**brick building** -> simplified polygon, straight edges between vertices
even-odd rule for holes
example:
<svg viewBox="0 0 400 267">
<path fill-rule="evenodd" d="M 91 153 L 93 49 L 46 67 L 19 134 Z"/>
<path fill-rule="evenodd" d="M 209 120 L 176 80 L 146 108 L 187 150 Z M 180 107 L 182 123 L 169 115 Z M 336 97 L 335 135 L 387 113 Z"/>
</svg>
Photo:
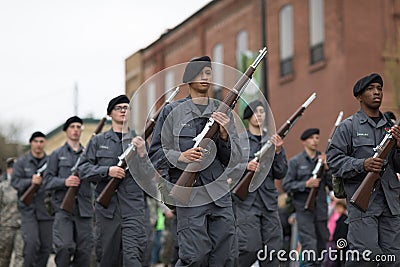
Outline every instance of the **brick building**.
<svg viewBox="0 0 400 267">
<path fill-rule="evenodd" d="M 126 94 L 131 97 L 137 89 L 154 74 L 163 71 L 161 76 L 151 84 L 147 83 L 134 105 L 136 116 L 142 111 L 148 111 L 159 97 L 168 89 L 181 83 L 181 78 L 176 75 L 168 76 L 167 68 L 187 61 L 194 57 L 207 54 L 211 56 L 213 61 L 240 69 L 240 59 L 250 51 L 256 53 L 262 46 L 262 3 L 264 2 L 266 45 L 268 49 L 266 74 L 268 82 L 268 101 L 274 116 L 277 129 L 313 92 L 317 92 L 317 98 L 309 107 L 285 140 L 289 158 L 303 149 L 298 139 L 304 129 L 310 127 L 319 127 L 321 131 L 321 151 L 325 147 L 328 136 L 339 111 L 344 111 L 345 118 L 353 113 L 359 108 L 359 104 L 352 94 L 352 87 L 357 79 L 372 72 L 381 73 L 384 79 L 384 99 L 382 111 L 391 110 L 398 114 L 399 99 L 395 85 L 399 79 L 394 73 L 398 72 L 396 63 L 399 57 L 398 46 L 398 32 L 400 13 L 400 0 L 214 0 L 146 47 L 138 51 L 126 59 Z M 187 94 L 187 87 L 183 87 L 176 99 L 183 97 Z M 215 91 L 217 97 L 221 92 Z M 393 66 L 387 63 L 394 62 Z M 144 123 L 138 119 L 139 124 Z"/>
</svg>

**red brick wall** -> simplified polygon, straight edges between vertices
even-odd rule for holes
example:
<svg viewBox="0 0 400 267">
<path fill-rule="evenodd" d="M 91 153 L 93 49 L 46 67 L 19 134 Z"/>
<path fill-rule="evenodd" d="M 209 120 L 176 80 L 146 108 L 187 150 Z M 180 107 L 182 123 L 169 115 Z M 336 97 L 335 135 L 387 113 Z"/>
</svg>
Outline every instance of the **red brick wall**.
<svg viewBox="0 0 400 267">
<path fill-rule="evenodd" d="M 352 88 L 357 79 L 372 72 L 379 72 L 386 79 L 384 89 L 385 94 L 383 109 L 393 109 L 390 78 L 385 76 L 384 54 L 385 44 L 396 38 L 398 19 L 399 1 L 385 0 L 324 0 L 324 25 L 325 39 L 324 48 L 325 60 L 310 66 L 309 23 L 309 8 L 307 0 L 298 1 L 290 0 L 265 0 L 266 4 L 267 42 L 268 82 L 269 102 L 274 115 L 277 129 L 313 92 L 317 92 L 317 98 L 309 107 L 284 141 L 289 158 L 303 149 L 298 138 L 305 128 L 312 127 L 321 128 L 321 151 L 325 148 L 328 136 L 339 112 L 344 111 L 346 118 L 358 110 L 359 104 L 352 94 Z M 261 47 L 261 21 L 260 0 L 221 0 L 214 1 L 150 45 L 142 50 L 142 61 L 144 81 L 160 70 L 189 60 L 194 57 L 206 54 L 211 56 L 213 47 L 218 43 L 222 43 L 224 51 L 224 64 L 236 67 L 236 36 L 242 29 L 248 32 L 248 48 L 253 51 L 258 51 Z M 279 11 L 285 4 L 293 4 L 294 44 L 293 75 L 284 78 L 280 77 L 279 40 Z M 187 93 L 186 88 L 176 98 L 184 97 Z M 160 85 L 158 89 L 159 95 L 165 89 Z"/>
</svg>

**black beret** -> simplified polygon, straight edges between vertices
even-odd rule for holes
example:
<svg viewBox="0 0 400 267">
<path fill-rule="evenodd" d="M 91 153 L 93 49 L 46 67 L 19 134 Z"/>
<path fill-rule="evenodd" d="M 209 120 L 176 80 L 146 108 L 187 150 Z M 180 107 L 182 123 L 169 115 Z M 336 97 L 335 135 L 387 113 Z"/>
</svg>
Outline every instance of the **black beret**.
<svg viewBox="0 0 400 267">
<path fill-rule="evenodd" d="M 66 122 L 65 122 L 63 127 L 63 131 L 66 131 L 70 124 L 78 122 L 77 123 L 83 124 L 83 123 L 82 119 L 78 118 L 80 117 L 74 116 L 66 120 Z"/>
<path fill-rule="evenodd" d="M 300 139 L 304 141 L 305 140 L 309 138 L 310 137 L 315 134 L 319 134 L 320 132 L 321 131 L 317 128 L 308 128 L 310 129 L 306 129 L 302 134 L 300 138 Z"/>
<path fill-rule="evenodd" d="M 362 78 L 357 81 L 353 88 L 353 95 L 356 97 L 365 90 L 368 85 L 372 83 L 379 83 L 382 87 L 383 85 L 383 81 L 382 77 L 378 74 L 377 73 L 373 73 L 369 75 Z"/>
<path fill-rule="evenodd" d="M 110 115 L 113 108 L 118 104 L 124 103 L 128 103 L 129 105 L 130 101 L 129 98 L 125 95 L 120 95 L 116 97 L 110 100 L 110 101 L 107 108 L 107 115 Z"/>
<path fill-rule="evenodd" d="M 261 106 L 265 108 L 264 104 L 259 100 L 255 100 L 248 104 L 244 110 L 243 115 L 243 119 L 247 119 L 251 118 L 251 117 L 254 113 L 254 112 L 258 106 Z"/>
<path fill-rule="evenodd" d="M 31 136 L 29 140 L 29 143 L 32 142 L 33 139 L 39 137 L 41 137 L 46 138 L 45 134 L 44 134 L 41 132 L 39 131 L 35 131 L 37 132 L 34 132 Z"/>
<path fill-rule="evenodd" d="M 6 163 L 7 168 L 12 168 L 15 162 L 15 158 L 13 157 L 9 157 L 11 158 L 7 158 Z"/>
<path fill-rule="evenodd" d="M 190 61 L 186 66 L 183 76 L 183 83 L 187 83 L 192 81 L 202 70 L 205 67 L 211 67 L 211 60 L 209 56 L 201 56 L 203 57 L 199 57 L 191 59 Z"/>
</svg>

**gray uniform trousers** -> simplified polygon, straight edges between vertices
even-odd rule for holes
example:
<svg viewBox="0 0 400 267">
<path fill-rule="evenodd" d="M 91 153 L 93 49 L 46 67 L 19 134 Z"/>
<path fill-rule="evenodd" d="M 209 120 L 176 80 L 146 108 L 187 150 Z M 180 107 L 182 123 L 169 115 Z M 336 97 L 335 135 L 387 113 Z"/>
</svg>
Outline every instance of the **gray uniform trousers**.
<svg viewBox="0 0 400 267">
<path fill-rule="evenodd" d="M 56 212 L 53 229 L 53 241 L 56 254 L 55 261 L 58 267 L 64 266 L 68 267 L 69 266 L 84 267 L 90 265 L 93 244 L 92 221 L 92 217 L 81 217 L 77 214 L 75 209 L 75 215 L 74 215 L 62 210 Z M 73 255 L 73 261 L 71 261 L 71 256 Z"/>
<path fill-rule="evenodd" d="M 146 237 L 144 223 L 144 213 L 140 215 L 136 213 L 134 215 L 125 217 L 122 218 L 118 205 L 113 218 L 106 218 L 101 213 L 96 210 L 96 223 L 100 230 L 98 238 L 101 244 L 102 255 L 101 256 L 101 261 L 99 267 L 107 267 L 122 266 L 122 262 L 117 259 L 122 259 L 124 267 L 137 266 L 142 266 L 141 260 L 145 247 L 141 246 L 146 243 Z"/>
<path fill-rule="evenodd" d="M 312 212 L 304 210 L 300 210 L 296 212 L 296 217 L 298 228 L 299 239 L 301 244 L 302 251 L 306 250 L 312 253 L 316 252 L 315 253 L 316 261 L 313 261 L 313 259 L 305 259 L 304 266 L 321 266 L 321 261 L 324 259 L 319 259 L 321 254 L 322 250 L 326 249 L 326 245 L 328 241 L 329 237 L 329 231 L 327 227 L 327 220 L 319 220 Z"/>
<path fill-rule="evenodd" d="M 24 248 L 24 267 L 46 267 L 48 260 L 50 254 L 52 250 L 52 230 L 53 220 L 43 220 L 39 221 L 34 217 L 30 216 L 26 217 L 22 213 L 22 220 L 21 227 L 22 231 L 23 239 L 25 243 Z"/>
<path fill-rule="evenodd" d="M 142 265 L 143 267 L 147 267 L 151 265 L 151 255 L 153 246 L 154 232 L 154 228 L 151 222 L 151 211 L 147 201 L 146 196 L 144 202 L 145 207 L 144 214 L 144 220 L 145 228 L 147 239 L 147 243 L 145 248 L 144 251 L 142 259 Z"/>
<path fill-rule="evenodd" d="M 213 203 L 209 203 L 202 206 L 194 207 L 177 207 L 177 226 L 179 249 L 179 259 L 175 266 L 208 266 L 212 267 L 231 266 L 235 266 L 235 259 L 238 253 L 232 253 L 237 246 L 235 232 L 235 220 L 231 206 L 225 207 L 220 207 Z"/>
<path fill-rule="evenodd" d="M 400 215 L 392 215 L 384 197 L 384 193 L 379 185 L 377 188 L 378 193 L 371 202 L 366 213 L 364 213 L 356 209 L 353 205 L 349 204 L 348 208 L 352 215 L 359 214 L 359 216 L 355 216 L 351 219 L 349 219 L 349 229 L 347 238 L 349 250 L 359 250 L 359 259 L 350 257 L 345 266 L 400 266 Z M 366 261 L 360 254 L 367 250 L 372 252 L 366 256 L 372 261 Z M 375 260 L 388 259 L 388 255 L 394 255 L 396 260 L 395 262 L 389 260 L 380 262 Z"/>
<path fill-rule="evenodd" d="M 175 214 L 172 219 L 171 226 L 171 233 L 173 245 L 171 259 L 170 264 L 171 262 L 171 266 L 175 266 L 176 262 L 178 261 L 179 255 L 179 247 L 177 231 L 177 217 Z"/>
<path fill-rule="evenodd" d="M 279 262 L 276 256 L 276 252 L 283 248 L 282 247 L 282 228 L 279 216 L 278 210 L 269 211 L 258 201 L 249 209 L 245 208 L 240 205 L 241 201 L 235 196 L 235 212 L 237 220 L 237 231 L 239 252 L 238 265 L 240 267 L 249 267 L 258 259 L 257 254 L 260 250 L 264 250 L 265 245 L 267 248 L 267 252 L 276 251 L 273 255 L 261 253 L 260 256 L 266 256 L 265 260 L 259 260 L 259 266 L 279 266 Z M 261 207 L 257 207 L 258 204 Z"/>
</svg>

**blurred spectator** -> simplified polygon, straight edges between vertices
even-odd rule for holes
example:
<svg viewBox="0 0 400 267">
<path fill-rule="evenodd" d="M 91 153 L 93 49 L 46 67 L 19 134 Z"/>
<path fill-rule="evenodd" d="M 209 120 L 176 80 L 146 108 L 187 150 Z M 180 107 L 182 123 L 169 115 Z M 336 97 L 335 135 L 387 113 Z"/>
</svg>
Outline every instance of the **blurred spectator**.
<svg viewBox="0 0 400 267">
<path fill-rule="evenodd" d="M 4 174 L 2 182 L 0 184 L 0 266 L 10 266 L 12 251 L 14 254 L 13 267 L 18 267 L 23 266 L 23 242 L 21 234 L 21 216 L 18 210 L 18 204 L 17 191 L 10 185 L 15 158 L 8 158 L 6 162 L 7 168 L 7 172 Z"/>
</svg>

